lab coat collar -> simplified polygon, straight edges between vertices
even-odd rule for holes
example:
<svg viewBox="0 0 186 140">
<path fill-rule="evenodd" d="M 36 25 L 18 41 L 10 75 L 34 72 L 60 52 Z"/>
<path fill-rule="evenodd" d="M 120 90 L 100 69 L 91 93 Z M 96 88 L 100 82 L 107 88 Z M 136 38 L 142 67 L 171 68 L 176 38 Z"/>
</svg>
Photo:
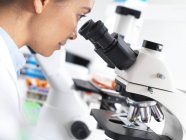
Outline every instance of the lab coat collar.
<svg viewBox="0 0 186 140">
<path fill-rule="evenodd" d="M 22 67 L 23 69 L 23 65 L 24 66 L 26 62 L 24 57 L 22 53 L 19 51 L 18 47 L 13 40 L 4 29 L 0 27 L 0 34 L 6 44 L 6 45 L 8 48 L 12 61 L 14 65 L 15 70 L 19 76 L 20 70 Z"/>
</svg>

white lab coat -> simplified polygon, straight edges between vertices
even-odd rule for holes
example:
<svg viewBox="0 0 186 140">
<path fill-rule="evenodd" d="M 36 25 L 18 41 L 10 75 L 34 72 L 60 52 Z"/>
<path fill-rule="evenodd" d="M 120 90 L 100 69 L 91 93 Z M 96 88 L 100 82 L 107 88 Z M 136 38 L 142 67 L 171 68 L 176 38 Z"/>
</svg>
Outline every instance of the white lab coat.
<svg viewBox="0 0 186 140">
<path fill-rule="evenodd" d="M 8 48 L 5 43 L 2 37 L 0 35 L 0 140 L 18 140 L 18 138 L 20 127 L 21 114 L 20 89 L 19 91 L 17 76 L 15 70 Z"/>
</svg>

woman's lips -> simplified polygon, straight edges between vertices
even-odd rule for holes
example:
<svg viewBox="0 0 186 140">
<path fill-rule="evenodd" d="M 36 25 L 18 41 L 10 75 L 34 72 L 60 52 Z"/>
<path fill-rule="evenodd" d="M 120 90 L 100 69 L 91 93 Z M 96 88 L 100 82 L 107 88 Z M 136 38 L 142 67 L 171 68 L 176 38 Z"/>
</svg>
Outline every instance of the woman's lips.
<svg viewBox="0 0 186 140">
<path fill-rule="evenodd" d="M 61 46 L 64 46 L 66 43 L 66 41 L 62 42 L 59 42 L 60 47 Z"/>
<path fill-rule="evenodd" d="M 58 44 L 58 48 L 56 49 L 60 50 L 62 46 L 64 46 L 66 44 L 66 40 L 65 42 L 59 42 Z"/>
</svg>

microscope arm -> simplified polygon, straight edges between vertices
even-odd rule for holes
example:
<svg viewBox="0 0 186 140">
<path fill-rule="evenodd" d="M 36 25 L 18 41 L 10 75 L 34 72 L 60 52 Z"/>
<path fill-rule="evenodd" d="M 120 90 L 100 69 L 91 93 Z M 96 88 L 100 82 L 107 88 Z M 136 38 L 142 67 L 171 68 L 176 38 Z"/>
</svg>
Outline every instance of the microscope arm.
<svg viewBox="0 0 186 140">
<path fill-rule="evenodd" d="M 71 140 L 75 137 L 72 133 L 72 127 L 71 127 L 74 122 L 80 121 L 84 125 L 91 125 L 92 121 L 89 121 L 93 118 L 89 118 L 89 111 L 87 107 L 81 100 L 75 90 L 72 89 L 73 83 L 72 79 L 65 68 L 65 50 L 59 50 L 61 51 L 57 51 L 50 57 L 46 58 L 40 55 L 36 54 L 35 56 L 45 74 L 46 77 L 51 87 L 51 90 L 49 94 L 46 102 L 41 112 L 41 113 L 37 128 L 36 133 L 39 137 L 43 137 L 47 139 L 52 139 L 59 140 L 63 139 L 67 140 Z M 85 133 L 84 137 L 86 137 L 90 134 L 89 129 L 87 129 Z M 84 128 L 88 128 L 87 126 Z"/>
</svg>

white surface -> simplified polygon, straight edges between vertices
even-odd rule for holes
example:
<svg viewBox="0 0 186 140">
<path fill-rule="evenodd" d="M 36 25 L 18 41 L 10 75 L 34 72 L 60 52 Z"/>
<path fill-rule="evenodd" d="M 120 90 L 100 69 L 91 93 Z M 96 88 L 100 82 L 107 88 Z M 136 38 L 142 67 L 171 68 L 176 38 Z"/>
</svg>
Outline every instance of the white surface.
<svg viewBox="0 0 186 140">
<path fill-rule="evenodd" d="M 73 79 L 78 79 L 87 80 L 88 79 L 88 75 L 89 73 L 88 68 L 84 67 L 80 65 L 75 64 L 66 62 L 65 64 L 65 68 L 69 71 L 68 72 Z"/>
</svg>

